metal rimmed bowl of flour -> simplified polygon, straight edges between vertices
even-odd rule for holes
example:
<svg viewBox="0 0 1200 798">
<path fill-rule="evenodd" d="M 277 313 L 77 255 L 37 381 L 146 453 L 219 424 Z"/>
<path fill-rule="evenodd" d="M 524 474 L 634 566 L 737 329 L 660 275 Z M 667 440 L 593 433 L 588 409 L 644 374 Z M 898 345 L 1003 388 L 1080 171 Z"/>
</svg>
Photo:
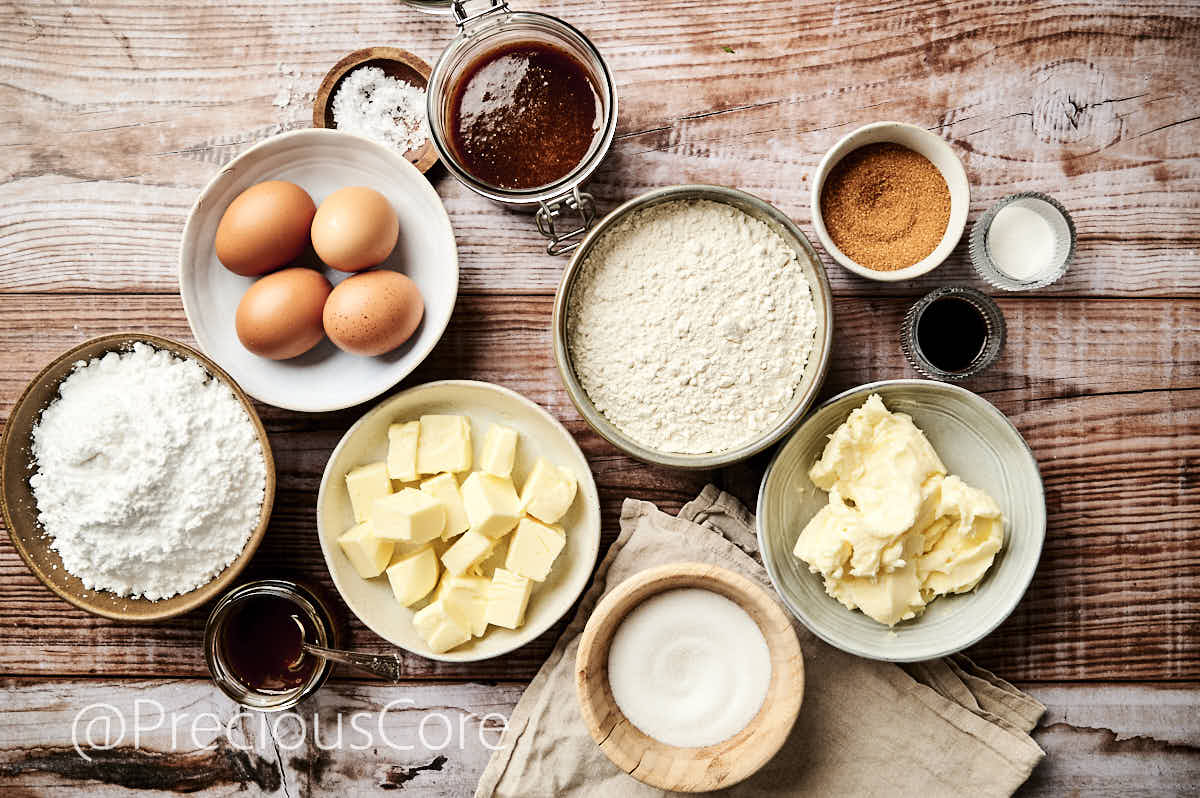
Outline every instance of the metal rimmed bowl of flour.
<svg viewBox="0 0 1200 798">
<path fill-rule="evenodd" d="M 819 257 L 800 229 L 784 214 L 761 199 L 736 189 L 709 185 L 682 185 L 653 190 L 618 207 L 591 231 L 566 267 L 556 296 L 553 321 L 555 362 L 573 403 L 590 426 L 613 445 L 641 461 L 682 469 L 710 469 L 738 462 L 768 448 L 793 429 L 817 396 L 829 365 L 833 317 L 830 287 Z"/>
<path fill-rule="evenodd" d="M 14 546 L 33 572 L 55 594 L 83 610 L 118 621 L 157 622 L 189 611 L 220 595 L 245 567 L 266 533 L 275 491 L 274 462 L 265 429 L 247 396 L 219 366 L 187 345 L 145 333 L 121 333 L 94 338 L 61 354 L 30 382 L 11 412 L 2 442 L 3 516 Z M 129 438 L 148 453 L 141 465 L 124 457 L 133 450 L 114 439 L 103 445 L 105 431 L 119 427 L 121 417 L 141 425 Z M 120 554 L 122 527 L 136 536 L 158 536 L 145 552 L 134 551 L 139 541 L 126 538 L 132 548 Z M 157 385 L 166 393 L 176 391 L 180 404 L 170 407 L 145 395 Z M 182 494 L 185 483 L 196 502 L 169 506 L 172 495 Z M 67 403 L 59 389 L 67 382 L 67 392 L 87 400 L 85 407 Z M 55 449 L 55 457 L 39 467 L 39 446 Z M 127 375 L 131 387 L 118 397 L 114 381 Z M 172 546 L 189 535 L 204 539 L 203 545 Z M 155 462 L 156 454 L 173 454 L 180 461 Z M 54 473 L 58 486 L 34 486 Z M 63 532 L 57 550 L 48 525 Z M 99 588 L 116 587 L 125 578 L 131 591 Z M 47 417 L 47 408 L 57 405 L 59 418 Z M 105 481 L 105 463 L 111 465 L 112 483 Z M 86 410 L 87 424 L 76 423 Z M 220 503 L 205 499 L 219 493 Z M 85 427 L 76 438 L 70 430 Z"/>
</svg>

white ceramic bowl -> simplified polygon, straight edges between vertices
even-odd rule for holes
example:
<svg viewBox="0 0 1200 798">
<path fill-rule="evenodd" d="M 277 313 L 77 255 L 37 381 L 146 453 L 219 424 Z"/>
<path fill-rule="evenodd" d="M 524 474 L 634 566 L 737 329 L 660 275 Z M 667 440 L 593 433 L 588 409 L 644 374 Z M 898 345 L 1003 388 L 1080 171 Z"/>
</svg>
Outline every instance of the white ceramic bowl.
<svg viewBox="0 0 1200 798">
<path fill-rule="evenodd" d="M 457 300 L 458 260 L 454 234 L 440 198 L 422 174 L 400 154 L 376 142 L 334 130 L 310 129 L 280 134 L 254 146 L 223 168 L 200 194 L 187 220 L 180 249 L 179 276 L 181 296 L 191 329 L 201 349 L 233 376 L 247 393 L 265 403 L 292 410 L 318 412 L 349 407 L 371 399 L 396 385 L 427 356 L 443 334 Z M 425 303 L 424 318 L 411 339 L 394 351 L 378 357 L 364 357 L 340 351 L 327 338 L 303 356 L 277 362 L 249 353 L 237 338 L 234 319 L 238 303 L 255 278 L 239 276 L 222 267 L 214 252 L 214 238 L 221 216 L 235 197 L 252 184 L 274 179 L 288 180 L 304 188 L 317 204 L 339 188 L 365 184 L 386 196 L 399 216 L 400 234 L 396 248 L 381 267 L 408 274 L 417 284 Z M 318 268 L 335 284 L 350 275 L 323 267 L 310 250 L 297 264 Z"/>
<path fill-rule="evenodd" d="M 1039 563 L 1046 527 L 1045 499 L 1037 462 L 1021 435 L 1002 413 L 984 399 L 960 386 L 928 380 L 896 380 L 867 384 L 842 393 L 817 408 L 777 452 L 765 473 L 759 492 L 757 512 L 758 537 L 763 560 L 776 589 L 792 612 L 821 639 L 847 652 L 867 658 L 900 662 L 927 660 L 957 652 L 975 643 L 996 628 L 1019 603 Z M 820 456 L 831 433 L 873 393 L 879 393 L 889 411 L 907 413 L 926 435 L 949 471 L 994 497 L 1005 515 L 1005 544 L 976 590 L 964 594 L 940 597 L 929 604 L 923 615 L 890 628 L 826 595 L 822 578 L 791 553 L 803 526 L 827 503 L 827 493 L 814 486 L 806 472 Z"/>
<path fill-rule="evenodd" d="M 456 662 L 476 661 L 508 653 L 542 634 L 568 611 L 585 587 L 597 559 L 600 540 L 599 496 L 588 463 L 570 433 L 542 407 L 512 391 L 490 383 L 471 381 L 441 381 L 419 385 L 396 394 L 371 409 L 349 429 L 333 451 L 323 474 L 317 501 L 317 523 L 321 547 L 334 584 L 344 601 L 364 624 L 386 640 L 406 650 L 431 659 Z M 501 422 L 521 434 L 512 478 L 519 487 L 540 455 L 574 472 L 578 479 L 577 498 L 562 521 L 568 541 L 546 581 L 535 587 L 528 607 L 525 625 L 515 631 L 491 626 L 485 635 L 445 653 L 435 655 L 418 635 L 410 622 L 415 611 L 396 603 L 385 574 L 372 580 L 362 580 L 339 547 L 336 539 L 353 524 L 353 515 L 343 477 L 353 467 L 386 459 L 388 425 L 394 422 L 414 420 L 427 413 L 461 414 L 470 417 L 476 463 L 488 425 Z M 502 562 L 507 546 L 502 544 L 484 566 Z"/>
<path fill-rule="evenodd" d="M 961 239 L 966 223 L 970 200 L 969 184 L 961 160 L 945 140 L 923 128 L 910 124 L 884 120 L 861 127 L 844 136 L 824 155 L 815 172 L 811 188 L 812 219 L 819 241 L 834 260 L 853 273 L 872 280 L 891 282 L 911 279 L 930 272 L 945 260 Z M 824 223 L 820 205 L 821 193 L 827 176 L 835 165 L 851 152 L 863 146 L 881 142 L 896 143 L 923 155 L 937 167 L 946 181 L 951 197 L 950 217 L 945 234 L 933 252 L 913 265 L 893 271 L 881 271 L 862 266 L 843 253 L 833 242 Z"/>
</svg>

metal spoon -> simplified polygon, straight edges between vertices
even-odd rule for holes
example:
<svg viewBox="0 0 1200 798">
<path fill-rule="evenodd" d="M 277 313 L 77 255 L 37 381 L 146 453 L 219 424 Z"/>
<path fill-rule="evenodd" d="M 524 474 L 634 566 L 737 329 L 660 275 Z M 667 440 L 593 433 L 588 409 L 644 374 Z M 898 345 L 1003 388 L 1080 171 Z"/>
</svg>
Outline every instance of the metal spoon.
<svg viewBox="0 0 1200 798">
<path fill-rule="evenodd" d="M 305 628 L 300 618 L 294 614 L 290 616 L 300 629 L 301 654 L 288 665 L 289 670 L 298 669 L 306 654 L 323 658 L 330 661 L 347 665 L 399 683 L 404 679 L 404 668 L 402 660 L 395 654 L 370 654 L 329 648 L 308 642 L 304 639 Z"/>
</svg>

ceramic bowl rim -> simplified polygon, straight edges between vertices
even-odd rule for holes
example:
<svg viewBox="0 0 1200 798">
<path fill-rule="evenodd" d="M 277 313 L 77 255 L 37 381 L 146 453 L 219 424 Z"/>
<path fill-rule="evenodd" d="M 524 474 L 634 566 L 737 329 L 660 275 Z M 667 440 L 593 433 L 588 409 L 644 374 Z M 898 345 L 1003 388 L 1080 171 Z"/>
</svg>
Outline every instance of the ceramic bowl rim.
<svg viewBox="0 0 1200 798">
<path fill-rule="evenodd" d="M 1042 511 L 1040 527 L 1035 531 L 1037 551 L 1037 560 L 1019 590 L 1013 590 L 1003 602 L 1004 609 L 993 623 L 974 632 L 969 636 L 932 653 L 912 656 L 892 656 L 829 635 L 810 619 L 802 607 L 796 605 L 780 586 L 781 582 L 774 559 L 769 556 L 766 542 L 765 513 L 766 492 L 770 477 L 787 445 L 786 441 L 773 455 L 763 475 L 757 494 L 755 515 L 756 536 L 763 564 L 767 571 L 775 591 L 789 611 L 814 634 L 828 644 L 848 653 L 869 659 L 892 662 L 919 662 L 946 656 L 966 649 L 988 636 L 1010 616 L 1024 597 L 1035 575 L 1044 547 L 1047 528 L 1046 512 Z M 1004 421 L 1020 441 L 1034 468 L 1034 474 L 1044 502 L 1045 491 L 1040 466 L 1030 446 L 1010 419 L 984 398 L 957 384 L 925 379 L 906 379 L 876 381 L 852 387 L 830 398 L 813 409 L 810 419 L 823 409 L 856 394 L 868 395 L 882 388 L 898 386 L 910 387 L 935 385 L 986 404 L 1000 418 Z"/>
<path fill-rule="evenodd" d="M 832 258 L 849 271 L 861 277 L 880 282 L 897 282 L 919 277 L 932 271 L 942 264 L 954 250 L 964 233 L 970 208 L 970 183 L 960 157 L 946 140 L 924 128 L 913 124 L 895 121 L 880 121 L 864 125 L 844 135 L 826 151 L 814 172 L 810 190 L 811 216 L 813 226 L 822 245 Z M 835 165 L 856 149 L 852 142 L 879 131 L 889 134 L 900 129 L 906 131 L 924 142 L 927 147 L 949 156 L 950 170 L 938 168 L 945 179 L 951 196 L 951 215 L 946 230 L 934 251 L 920 261 L 907 267 L 890 271 L 874 270 L 859 264 L 844 253 L 832 240 L 825 225 L 820 205 L 820 195 L 829 173 Z M 963 211 L 960 219 L 955 219 L 955 183 L 962 187 L 961 204 Z M 891 141 L 885 138 L 878 141 Z"/>
</svg>

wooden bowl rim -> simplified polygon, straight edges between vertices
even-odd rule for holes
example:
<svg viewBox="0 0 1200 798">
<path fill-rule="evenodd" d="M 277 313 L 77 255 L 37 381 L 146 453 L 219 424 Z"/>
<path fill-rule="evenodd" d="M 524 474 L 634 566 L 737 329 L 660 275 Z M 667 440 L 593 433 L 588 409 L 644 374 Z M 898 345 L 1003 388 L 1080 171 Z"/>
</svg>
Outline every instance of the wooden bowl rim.
<svg viewBox="0 0 1200 798">
<path fill-rule="evenodd" d="M 719 566 L 688 561 L 653 567 L 630 576 L 601 599 L 587 622 L 578 647 L 575 674 L 577 698 L 590 735 L 612 763 L 640 781 L 660 789 L 687 792 L 700 792 L 728 787 L 749 778 L 779 752 L 790 733 L 799 714 L 805 686 L 803 655 L 790 617 L 764 588 L 742 575 Z M 693 748 L 672 747 L 644 734 L 629 722 L 614 702 L 607 676 L 607 650 L 618 625 L 633 608 L 652 596 L 675 588 L 698 587 L 723 595 L 738 604 L 755 619 L 768 642 L 772 663 L 771 683 L 762 707 L 747 726 L 731 738 L 709 746 Z M 690 768 L 673 768 L 662 777 L 653 771 L 639 772 L 646 751 L 655 751 L 657 760 L 675 753 L 679 761 L 696 763 Z M 620 727 L 644 749 L 631 755 L 619 749 L 615 733 Z M 729 767 L 725 773 L 696 775 L 696 768 L 715 761 L 724 756 Z"/>
<path fill-rule="evenodd" d="M 74 346 L 53 359 L 30 380 L 13 406 L 0 441 L 0 508 L 10 540 L 27 566 L 40 581 L 55 594 L 72 605 L 93 614 L 114 620 L 133 623 L 162 621 L 191 611 L 217 596 L 245 569 L 265 535 L 271 517 L 276 486 L 275 463 L 266 430 L 248 397 L 232 377 L 213 361 L 191 346 L 153 334 L 136 332 L 119 332 L 89 339 Z M 229 386 L 247 413 L 255 429 L 263 453 L 266 471 L 263 501 L 258 524 L 248 539 L 241 553 L 232 563 L 208 582 L 189 592 L 158 601 L 141 598 L 120 597 L 125 601 L 146 609 L 135 611 L 117 611 L 92 602 L 65 589 L 43 572 L 26 547 L 25 540 L 30 530 L 17 530 L 8 500 L 8 448 L 15 443 L 15 428 L 11 421 L 29 400 L 35 388 L 66 363 L 82 359 L 80 352 L 103 346 L 100 350 L 86 356 L 88 360 L 110 351 L 119 351 L 138 341 L 197 361 L 212 375 Z M 108 591 L 88 590 L 94 595 L 115 595 Z M 67 377 L 65 373 L 55 381 L 55 389 Z M 173 606 L 164 610 L 158 607 L 172 602 Z M 51 557 L 59 556 L 51 548 Z"/>
<path fill-rule="evenodd" d="M 313 128 L 327 128 L 326 119 L 334 88 L 350 70 L 366 62 L 378 60 L 388 60 L 404 64 L 419 74 L 424 80 L 422 88 L 427 90 L 432 69 L 428 63 L 411 52 L 393 46 L 371 46 L 351 52 L 336 63 L 325 75 L 314 98 L 313 113 Z M 420 148 L 401 154 L 422 173 L 426 173 L 439 159 L 431 135 Z M 409 158 L 409 153 L 415 153 L 414 157 Z"/>
</svg>

